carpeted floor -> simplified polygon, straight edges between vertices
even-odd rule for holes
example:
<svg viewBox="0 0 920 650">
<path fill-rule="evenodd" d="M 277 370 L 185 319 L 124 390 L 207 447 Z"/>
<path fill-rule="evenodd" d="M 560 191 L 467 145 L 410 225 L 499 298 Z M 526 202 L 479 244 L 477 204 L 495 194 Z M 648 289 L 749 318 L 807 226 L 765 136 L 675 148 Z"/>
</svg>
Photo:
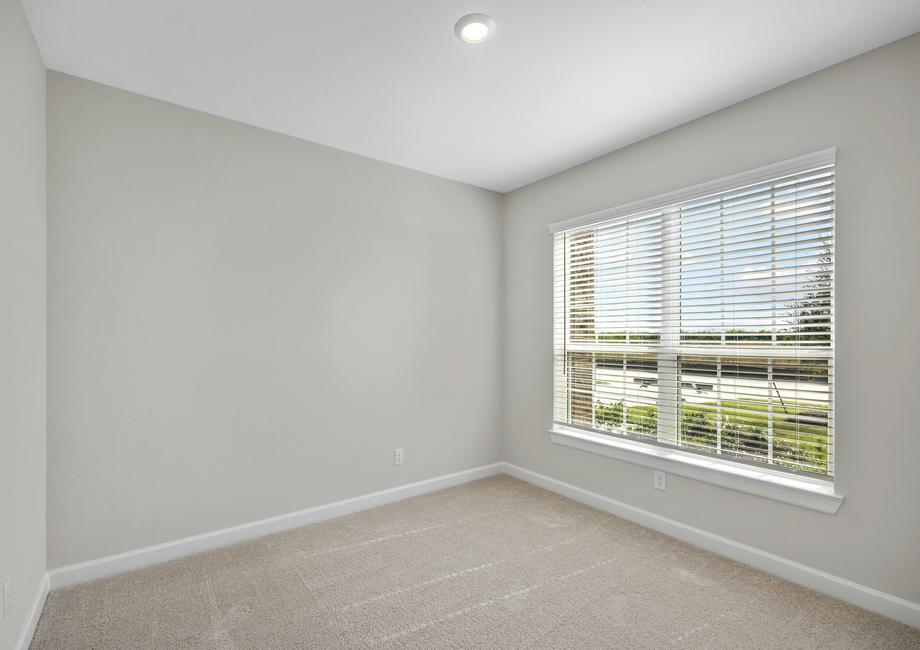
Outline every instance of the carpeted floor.
<svg viewBox="0 0 920 650">
<path fill-rule="evenodd" d="M 401 648 L 694 648 L 920 648 L 920 631 L 796 586 L 506 476 L 499 476 L 323 523 L 51 593 L 31 647 L 36 650 L 64 648 Z"/>
</svg>

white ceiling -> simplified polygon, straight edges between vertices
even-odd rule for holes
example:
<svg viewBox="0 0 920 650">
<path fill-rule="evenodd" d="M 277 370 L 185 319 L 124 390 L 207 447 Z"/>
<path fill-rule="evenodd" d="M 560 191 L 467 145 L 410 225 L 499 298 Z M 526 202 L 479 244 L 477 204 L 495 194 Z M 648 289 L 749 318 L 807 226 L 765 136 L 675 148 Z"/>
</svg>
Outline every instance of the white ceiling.
<svg viewBox="0 0 920 650">
<path fill-rule="evenodd" d="M 22 0 L 46 63 L 50 68 L 203 111 L 453 179 L 504 192 L 920 30 L 920 0 Z M 474 11 L 490 14 L 498 22 L 495 37 L 479 47 L 463 44 L 453 34 L 456 19 Z"/>
</svg>

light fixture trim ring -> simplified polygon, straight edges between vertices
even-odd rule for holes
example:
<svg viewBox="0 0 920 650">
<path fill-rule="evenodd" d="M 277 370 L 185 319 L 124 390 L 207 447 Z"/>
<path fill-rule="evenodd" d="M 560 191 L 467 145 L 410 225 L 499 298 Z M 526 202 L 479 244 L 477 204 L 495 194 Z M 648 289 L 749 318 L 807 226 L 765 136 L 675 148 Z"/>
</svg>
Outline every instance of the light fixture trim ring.
<svg viewBox="0 0 920 650">
<path fill-rule="evenodd" d="M 454 31 L 457 37 L 465 43 L 473 45 L 480 44 L 486 41 L 494 34 L 496 26 L 495 20 L 489 15 L 478 13 L 472 13 L 464 16 L 457 21 Z M 484 26 L 486 31 L 481 38 L 470 40 L 464 35 L 464 30 L 471 25 L 480 25 Z"/>
</svg>

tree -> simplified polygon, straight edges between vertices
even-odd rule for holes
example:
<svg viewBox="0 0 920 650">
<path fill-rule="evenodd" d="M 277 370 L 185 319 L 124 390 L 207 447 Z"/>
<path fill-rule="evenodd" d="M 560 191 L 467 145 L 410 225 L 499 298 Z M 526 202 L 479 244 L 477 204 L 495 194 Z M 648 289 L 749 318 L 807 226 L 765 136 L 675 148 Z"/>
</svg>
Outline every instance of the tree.
<svg viewBox="0 0 920 650">
<path fill-rule="evenodd" d="M 832 281 L 832 257 L 831 242 L 825 240 L 823 253 L 817 260 L 818 267 L 811 280 L 801 286 L 806 290 L 802 299 L 795 301 L 791 306 L 791 310 L 788 314 L 791 324 L 788 331 L 794 334 L 793 340 L 801 342 L 809 342 L 828 345 L 830 340 Z"/>
</svg>

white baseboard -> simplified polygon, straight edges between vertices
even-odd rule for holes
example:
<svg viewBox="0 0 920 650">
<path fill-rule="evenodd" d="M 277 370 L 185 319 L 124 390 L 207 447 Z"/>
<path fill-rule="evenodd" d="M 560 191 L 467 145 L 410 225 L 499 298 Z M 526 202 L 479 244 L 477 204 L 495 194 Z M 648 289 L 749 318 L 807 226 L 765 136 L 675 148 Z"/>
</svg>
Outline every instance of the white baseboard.
<svg viewBox="0 0 920 650">
<path fill-rule="evenodd" d="M 17 640 L 14 646 L 14 650 L 28 650 L 31 643 L 49 591 L 49 577 L 46 572 L 41 580 L 30 607 Z"/>
<path fill-rule="evenodd" d="M 49 571 L 51 589 L 61 588 L 133 570 L 267 535 L 350 514 L 501 473 L 503 469 L 503 462 L 471 469 L 356 497 L 198 535 L 58 568 Z"/>
<path fill-rule="evenodd" d="M 37 623 L 48 588 L 55 589 L 113 575 L 267 535 L 342 516 L 490 476 L 503 473 L 628 520 L 806 587 L 913 626 L 920 628 L 920 604 L 854 582 L 644 510 L 506 462 L 493 464 L 245 524 L 51 570 L 36 598 L 18 647 L 26 648 Z"/>
<path fill-rule="evenodd" d="M 920 604 L 863 585 L 670 519 L 506 462 L 503 468 L 505 473 L 561 495 L 644 526 L 792 582 L 910 625 L 920 628 Z"/>
</svg>

